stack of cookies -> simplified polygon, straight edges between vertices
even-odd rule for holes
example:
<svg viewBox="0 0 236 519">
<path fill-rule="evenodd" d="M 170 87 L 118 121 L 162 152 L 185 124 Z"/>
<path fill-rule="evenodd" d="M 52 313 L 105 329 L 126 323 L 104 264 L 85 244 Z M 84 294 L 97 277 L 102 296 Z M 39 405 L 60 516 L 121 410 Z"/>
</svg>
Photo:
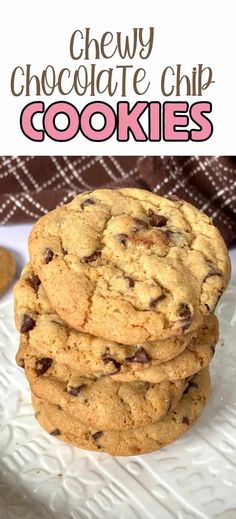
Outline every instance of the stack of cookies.
<svg viewBox="0 0 236 519">
<path fill-rule="evenodd" d="M 104 190 L 82 193 L 69 204 L 58 208 L 39 220 L 33 228 L 29 240 L 30 263 L 26 266 L 15 288 L 15 313 L 17 327 L 21 334 L 17 362 L 24 369 L 30 385 L 35 416 L 44 429 L 60 439 L 85 449 L 102 451 L 115 455 L 131 455 L 150 452 L 170 443 L 191 427 L 203 410 L 210 392 L 209 366 L 218 338 L 218 321 L 213 311 L 230 278 L 230 261 L 223 239 L 208 217 L 183 200 L 163 198 L 139 189 Z"/>
</svg>

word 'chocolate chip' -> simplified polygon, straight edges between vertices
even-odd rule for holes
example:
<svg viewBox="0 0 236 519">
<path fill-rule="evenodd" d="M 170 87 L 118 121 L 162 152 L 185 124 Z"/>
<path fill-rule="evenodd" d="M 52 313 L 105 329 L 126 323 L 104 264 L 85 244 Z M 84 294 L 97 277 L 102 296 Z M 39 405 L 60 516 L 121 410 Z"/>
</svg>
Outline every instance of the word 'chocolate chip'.
<svg viewBox="0 0 236 519">
<path fill-rule="evenodd" d="M 102 355 L 102 358 L 105 365 L 109 363 L 110 362 L 112 362 L 117 369 L 118 370 L 120 369 L 121 363 L 117 361 L 112 357 L 105 353 L 105 354 Z"/>
<path fill-rule="evenodd" d="M 90 205 L 94 205 L 95 203 L 95 201 L 93 199 L 89 198 L 85 200 L 80 204 L 82 205 L 80 205 L 82 210 L 84 210 L 85 207 Z"/>
<path fill-rule="evenodd" d="M 94 440 L 95 441 L 99 440 L 103 434 L 103 431 L 99 431 L 93 434 L 91 434 L 91 435 Z"/>
<path fill-rule="evenodd" d="M 43 374 L 51 367 L 52 363 L 52 359 L 50 358 L 41 358 L 35 362 L 35 368 L 39 376 Z"/>
<path fill-rule="evenodd" d="M 76 396 L 74 397 L 78 396 L 78 394 L 87 386 L 84 384 L 82 384 L 76 387 L 73 387 L 67 390 L 67 392 L 72 396 Z"/>
<path fill-rule="evenodd" d="M 134 224 L 133 229 L 134 232 L 137 232 L 141 230 L 146 229 L 148 228 L 148 224 L 144 221 L 140 219 L 136 218 L 132 219 L 134 220 Z"/>
<path fill-rule="evenodd" d="M 148 210 L 148 215 L 151 219 L 151 222 L 153 226 L 157 227 L 161 227 L 165 226 L 167 222 L 167 218 L 164 216 L 156 213 L 151 209 Z"/>
<path fill-rule="evenodd" d="M 51 262 L 54 256 L 54 255 L 53 251 L 49 248 L 46 248 L 43 255 L 44 257 L 44 263 L 47 264 Z"/>
<path fill-rule="evenodd" d="M 147 353 L 143 347 L 140 347 L 135 353 L 134 355 L 126 358 L 126 361 L 129 363 L 137 362 L 138 363 L 148 363 L 151 359 L 150 355 Z"/>
<path fill-rule="evenodd" d="M 41 283 L 41 282 L 38 276 L 34 274 L 29 278 L 29 281 L 33 289 L 37 292 L 38 292 L 39 287 Z"/>
<path fill-rule="evenodd" d="M 54 430 L 50 432 L 50 435 L 54 436 L 58 436 L 61 435 L 61 431 L 57 428 L 55 429 Z"/>
<path fill-rule="evenodd" d="M 33 330 L 36 324 L 36 321 L 28 315 L 26 314 L 25 313 L 22 317 L 20 332 L 23 333 L 27 333 L 32 330 Z"/>
<path fill-rule="evenodd" d="M 128 235 L 124 233 L 121 233 L 117 235 L 116 236 L 117 241 L 125 246 L 127 245 L 128 237 Z"/>
<path fill-rule="evenodd" d="M 87 263 L 93 262 L 97 260 L 101 255 L 101 251 L 94 251 L 90 256 L 84 257 L 84 261 Z"/>
<path fill-rule="evenodd" d="M 185 416 L 183 416 L 182 419 L 182 423 L 187 424 L 185 425 L 190 425 L 189 419 Z"/>
</svg>

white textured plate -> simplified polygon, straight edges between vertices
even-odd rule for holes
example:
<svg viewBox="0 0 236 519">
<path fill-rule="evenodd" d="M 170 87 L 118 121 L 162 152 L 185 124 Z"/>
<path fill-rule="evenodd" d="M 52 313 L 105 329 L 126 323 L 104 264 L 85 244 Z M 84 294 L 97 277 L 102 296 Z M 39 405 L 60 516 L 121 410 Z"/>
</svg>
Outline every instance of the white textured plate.
<svg viewBox="0 0 236 519">
<path fill-rule="evenodd" d="M 138 457 L 113 458 L 104 454 L 86 452 L 66 445 L 45 433 L 36 422 L 30 403 L 30 394 L 23 370 L 16 367 L 14 358 L 18 345 L 18 339 L 13 322 L 13 304 L 7 303 L 1 309 L 0 334 L 0 519 L 22 518 L 27 519 L 59 518 L 88 519 L 146 519 L 150 518 L 157 519 L 236 519 L 236 287 L 231 285 L 222 299 L 218 309 L 221 326 L 221 339 L 212 364 L 212 396 L 202 417 L 192 430 L 174 444 L 154 453 Z"/>
</svg>

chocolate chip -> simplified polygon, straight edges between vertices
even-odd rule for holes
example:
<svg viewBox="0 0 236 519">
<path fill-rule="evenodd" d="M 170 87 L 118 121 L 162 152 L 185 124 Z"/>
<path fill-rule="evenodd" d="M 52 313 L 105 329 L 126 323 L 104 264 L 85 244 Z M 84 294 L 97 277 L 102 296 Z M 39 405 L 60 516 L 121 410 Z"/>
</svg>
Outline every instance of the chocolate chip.
<svg viewBox="0 0 236 519">
<path fill-rule="evenodd" d="M 78 394 L 87 386 L 84 384 L 82 384 L 76 387 L 73 387 L 67 390 L 67 391 L 70 395 L 75 397 L 79 395 Z"/>
<path fill-rule="evenodd" d="M 35 362 L 35 368 L 37 372 L 38 375 L 42 375 L 51 367 L 52 363 L 52 359 L 50 358 L 41 358 Z"/>
<path fill-rule="evenodd" d="M 137 232 L 141 230 L 146 229 L 148 228 L 148 224 L 144 221 L 140 219 L 136 218 L 133 219 L 134 223 L 133 230 L 135 232 Z"/>
<path fill-rule="evenodd" d="M 19 359 L 18 361 L 18 365 L 23 369 L 25 369 L 25 363 L 24 359 Z"/>
<path fill-rule="evenodd" d="M 46 248 L 43 255 L 44 257 L 44 263 L 47 264 L 51 262 L 54 256 L 54 255 L 53 251 L 49 248 Z"/>
<path fill-rule="evenodd" d="M 143 347 L 140 347 L 135 353 L 134 355 L 126 358 L 126 362 L 131 363 L 135 362 L 140 363 L 148 363 L 151 359 L 150 355 L 147 353 Z"/>
<path fill-rule="evenodd" d="M 91 434 L 91 435 L 95 442 L 100 439 L 103 434 L 103 431 L 98 431 L 98 432 Z"/>
<path fill-rule="evenodd" d="M 101 251 L 94 251 L 91 255 L 83 258 L 86 263 L 90 263 L 96 261 L 101 255 Z"/>
<path fill-rule="evenodd" d="M 135 286 L 135 280 L 133 278 L 126 276 L 125 279 L 127 282 L 129 287 L 132 288 Z"/>
<path fill-rule="evenodd" d="M 150 300 L 149 305 L 151 308 L 155 308 L 155 307 L 157 304 L 158 303 L 162 300 L 165 299 L 166 296 L 163 294 L 162 294 L 156 298 L 154 298 Z"/>
<path fill-rule="evenodd" d="M 184 319 L 187 319 L 191 317 L 191 312 L 187 304 L 183 303 L 182 303 L 179 308 L 179 316 Z"/>
<path fill-rule="evenodd" d="M 151 209 L 148 210 L 148 215 L 151 219 L 151 224 L 156 227 L 161 227 L 165 226 L 167 222 L 167 218 L 165 216 L 161 215 L 160 215 L 156 213 Z"/>
<path fill-rule="evenodd" d="M 182 423 L 187 424 L 185 425 L 190 425 L 190 423 L 189 419 L 185 416 L 183 416 L 182 419 Z"/>
<path fill-rule="evenodd" d="M 121 243 L 125 246 L 127 245 L 128 237 L 128 235 L 124 233 L 119 233 L 121 234 L 116 235 L 116 239 L 117 239 L 119 243 Z"/>
<path fill-rule="evenodd" d="M 20 332 L 23 333 L 27 333 L 32 330 L 33 330 L 36 324 L 36 321 L 28 315 L 26 314 L 25 313 L 22 317 L 21 324 Z"/>
<path fill-rule="evenodd" d="M 34 274 L 29 278 L 29 281 L 32 287 L 35 291 L 37 294 L 40 285 L 41 283 L 41 282 L 38 276 Z"/>
<path fill-rule="evenodd" d="M 105 365 L 109 363 L 110 362 L 112 362 L 119 372 L 121 365 L 122 364 L 112 357 L 105 353 L 105 354 L 102 355 L 102 359 Z"/>
<path fill-rule="evenodd" d="M 59 405 L 57 405 L 59 411 L 60 410 L 61 412 L 62 408 L 60 405 Z"/>
<path fill-rule="evenodd" d="M 58 436 L 61 435 L 61 431 L 57 428 L 55 429 L 54 430 L 50 432 L 50 435 L 54 436 Z"/>
<path fill-rule="evenodd" d="M 90 205 L 94 205 L 95 203 L 95 201 L 93 199 L 90 198 L 86 199 L 86 200 L 82 202 L 80 206 L 83 211 L 85 207 Z"/>
</svg>

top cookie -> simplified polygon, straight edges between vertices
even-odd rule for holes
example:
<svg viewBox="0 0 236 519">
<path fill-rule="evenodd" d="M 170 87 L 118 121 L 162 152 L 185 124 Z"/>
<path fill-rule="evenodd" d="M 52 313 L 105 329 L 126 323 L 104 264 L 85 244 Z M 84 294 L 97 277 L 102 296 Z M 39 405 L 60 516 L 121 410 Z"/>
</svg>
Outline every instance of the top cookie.
<svg viewBox="0 0 236 519">
<path fill-rule="evenodd" d="M 34 227 L 29 238 L 29 248 L 31 260 L 35 273 L 39 276 L 53 307 L 63 320 L 74 328 L 94 335 L 126 344 L 158 340 L 190 331 L 201 324 L 203 315 L 213 311 L 230 278 L 230 260 L 223 239 L 208 217 L 189 204 L 181 200 L 170 200 L 142 190 L 129 188 L 117 190 L 97 190 L 79 195 L 70 204 L 56 209 L 39 220 Z"/>
</svg>

